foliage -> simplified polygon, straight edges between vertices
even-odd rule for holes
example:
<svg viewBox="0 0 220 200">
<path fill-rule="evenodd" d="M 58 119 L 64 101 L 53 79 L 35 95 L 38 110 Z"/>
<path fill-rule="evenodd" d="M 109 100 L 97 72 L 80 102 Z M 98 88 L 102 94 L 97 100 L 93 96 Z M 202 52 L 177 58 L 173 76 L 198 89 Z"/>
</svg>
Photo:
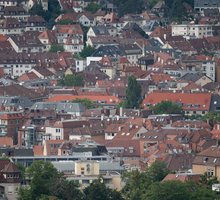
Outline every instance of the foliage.
<svg viewBox="0 0 220 200">
<path fill-rule="evenodd" d="M 86 107 L 88 109 L 94 108 L 95 106 L 95 104 L 89 99 L 85 98 L 81 99 L 78 98 L 72 101 L 72 102 L 76 103 L 80 103 Z"/>
<path fill-rule="evenodd" d="M 151 9 L 160 1 L 158 0 L 149 0 L 148 3 L 149 8 Z"/>
<path fill-rule="evenodd" d="M 93 2 L 91 2 L 91 4 L 90 2 L 86 8 L 86 10 L 94 14 L 95 13 L 102 7 L 98 4 Z"/>
<path fill-rule="evenodd" d="M 133 171 L 125 174 L 123 178 L 126 183 L 125 187 L 122 190 L 122 192 L 126 198 L 126 199 L 131 200 L 139 200 L 142 195 L 145 194 L 146 190 L 154 183 L 158 181 L 160 181 L 168 174 L 168 170 L 165 163 L 164 163 L 160 161 L 155 161 L 146 171 L 146 172 Z"/>
<path fill-rule="evenodd" d="M 126 91 L 126 99 L 125 104 L 126 108 L 138 108 L 141 102 L 141 88 L 140 84 L 139 84 L 134 76 L 130 76 L 128 79 L 128 87 Z"/>
<path fill-rule="evenodd" d="M 87 33 L 89 29 L 90 28 L 82 25 L 81 26 L 83 32 L 83 36 L 84 48 L 86 45 L 87 37 Z"/>
<path fill-rule="evenodd" d="M 43 8 L 41 2 L 35 3 L 33 7 L 31 8 L 30 13 L 32 15 L 38 15 L 43 17 L 47 23 L 48 27 L 52 27 L 54 23 L 55 18 L 56 18 L 60 15 L 61 11 L 60 10 L 60 6 L 58 0 L 48 0 L 48 11 L 43 10 Z"/>
<path fill-rule="evenodd" d="M 134 0 L 136 1 L 132 0 L 113 0 L 113 2 L 118 8 L 118 12 L 119 16 L 122 16 L 129 13 L 141 13 L 143 11 L 144 7 L 144 0 Z"/>
<path fill-rule="evenodd" d="M 149 187 L 146 193 L 142 197 L 142 199 L 153 200 L 157 199 L 158 200 L 186 200 L 190 199 L 190 194 L 185 184 L 179 181 L 166 181 L 162 183 L 160 183 L 156 182 Z"/>
<path fill-rule="evenodd" d="M 187 19 L 187 13 L 184 6 L 184 3 L 188 3 L 189 4 L 193 7 L 194 3 L 193 2 L 195 1 L 191 0 L 165 0 L 166 6 L 168 6 L 169 12 L 166 12 L 167 16 L 168 17 L 172 20 L 175 21 L 180 22 L 185 19 Z"/>
<path fill-rule="evenodd" d="M 47 200 L 51 198 L 49 197 L 53 197 L 53 199 L 72 200 L 80 200 L 84 197 L 78 188 L 78 185 L 74 182 L 65 180 L 62 174 L 58 173 L 58 171 L 54 168 L 52 164 L 48 162 L 39 161 L 35 161 L 26 171 L 31 180 L 30 185 L 30 187 L 24 188 L 20 188 L 19 192 L 19 196 L 18 200 Z"/>
<path fill-rule="evenodd" d="M 84 81 L 82 76 L 78 74 L 74 75 L 70 74 L 66 74 L 68 75 L 65 75 L 65 77 L 59 81 L 59 85 L 66 86 L 84 86 Z"/>
<path fill-rule="evenodd" d="M 147 170 L 147 175 L 153 183 L 154 182 L 155 182 L 163 180 L 163 179 L 168 173 L 169 172 L 167 168 L 165 163 L 158 160 L 156 160 Z"/>
<path fill-rule="evenodd" d="M 90 46 L 84 46 L 83 50 L 80 52 L 80 56 L 83 58 L 86 58 L 90 56 L 94 53 L 95 50 L 96 49 Z"/>
<path fill-rule="evenodd" d="M 51 52 L 63 52 L 64 51 L 64 47 L 62 45 L 56 44 L 52 44 L 49 50 Z"/>
<path fill-rule="evenodd" d="M 101 182 L 101 177 L 99 180 L 95 181 L 86 188 L 84 189 L 85 199 L 86 200 L 123 200 L 123 198 L 121 194 L 115 190 L 113 190 L 105 186 L 105 184 Z"/>
<path fill-rule="evenodd" d="M 207 121 L 208 121 L 211 127 L 215 127 L 213 126 L 218 122 L 220 122 L 220 114 L 216 112 L 210 112 L 208 113 L 203 116 L 202 115 L 202 120 Z"/>
<path fill-rule="evenodd" d="M 200 176 L 200 184 L 204 186 L 212 188 L 210 187 L 214 184 L 220 183 L 219 182 L 218 180 L 217 177 L 213 176 L 209 176 L 207 172 L 204 173 L 204 174 Z"/>
<path fill-rule="evenodd" d="M 156 114 L 181 114 L 182 112 L 182 107 L 179 105 L 175 103 L 173 103 L 170 101 L 162 101 L 162 102 L 155 105 L 152 109 L 155 115 Z"/>
</svg>

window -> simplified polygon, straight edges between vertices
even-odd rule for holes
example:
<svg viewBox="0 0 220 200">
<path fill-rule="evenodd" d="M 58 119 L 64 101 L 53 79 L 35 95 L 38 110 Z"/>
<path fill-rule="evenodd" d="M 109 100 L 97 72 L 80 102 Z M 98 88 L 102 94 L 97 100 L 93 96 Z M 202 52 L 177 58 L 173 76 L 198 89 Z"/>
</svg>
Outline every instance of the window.
<svg viewBox="0 0 220 200">
<path fill-rule="evenodd" d="M 214 174 L 214 170 L 212 168 L 208 168 L 207 171 L 208 176 L 213 176 Z"/>
<path fill-rule="evenodd" d="M 60 129 L 56 129 L 56 133 L 59 133 L 60 131 Z"/>
</svg>

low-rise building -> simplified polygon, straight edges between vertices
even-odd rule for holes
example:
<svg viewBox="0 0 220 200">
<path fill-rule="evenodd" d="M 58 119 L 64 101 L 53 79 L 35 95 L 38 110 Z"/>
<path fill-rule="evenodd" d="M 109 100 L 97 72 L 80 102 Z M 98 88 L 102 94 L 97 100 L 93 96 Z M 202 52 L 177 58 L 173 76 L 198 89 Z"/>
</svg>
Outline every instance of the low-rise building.
<svg viewBox="0 0 220 200">
<path fill-rule="evenodd" d="M 172 36 L 184 36 L 186 38 L 200 38 L 213 36 L 212 30 L 212 26 L 207 24 L 173 24 L 172 27 Z"/>
</svg>

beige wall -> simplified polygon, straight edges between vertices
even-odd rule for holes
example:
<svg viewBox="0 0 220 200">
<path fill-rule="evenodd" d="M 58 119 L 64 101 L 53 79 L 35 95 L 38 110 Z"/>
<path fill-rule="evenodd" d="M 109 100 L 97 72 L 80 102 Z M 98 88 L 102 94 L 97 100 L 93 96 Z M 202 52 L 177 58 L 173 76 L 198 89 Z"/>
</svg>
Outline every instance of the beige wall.
<svg viewBox="0 0 220 200">
<path fill-rule="evenodd" d="M 219 180 L 220 178 L 220 166 L 211 166 L 201 165 L 197 165 L 193 164 L 192 168 L 192 172 L 195 173 L 203 174 L 208 171 L 207 170 L 208 168 L 213 168 L 214 172 L 214 176 L 216 176 Z"/>
<path fill-rule="evenodd" d="M 94 162 L 78 161 L 80 162 L 76 162 L 75 165 L 75 175 L 83 175 L 81 174 L 88 175 L 99 175 L 99 162 L 95 161 Z"/>
</svg>

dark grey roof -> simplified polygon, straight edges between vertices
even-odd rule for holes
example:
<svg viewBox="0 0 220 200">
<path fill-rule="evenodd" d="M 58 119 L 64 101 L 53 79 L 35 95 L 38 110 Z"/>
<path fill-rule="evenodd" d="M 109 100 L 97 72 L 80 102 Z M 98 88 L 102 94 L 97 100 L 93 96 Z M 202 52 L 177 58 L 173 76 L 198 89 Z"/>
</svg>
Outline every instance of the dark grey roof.
<svg viewBox="0 0 220 200">
<path fill-rule="evenodd" d="M 122 50 L 117 46 L 113 46 L 109 45 L 107 46 L 101 46 L 91 55 L 94 57 L 102 57 L 106 56 L 113 57 L 117 57 L 123 55 L 124 55 Z"/>
<path fill-rule="evenodd" d="M 15 156 L 13 157 L 20 156 L 32 156 L 34 155 L 33 150 L 34 149 L 30 149 L 16 148 L 6 148 L 2 147 L 4 148 L 0 148 L 0 155 L 4 155 L 3 154 L 10 157 L 11 156 Z"/>
<path fill-rule="evenodd" d="M 204 76 L 206 76 L 204 74 L 200 73 L 188 73 L 181 77 L 182 80 L 191 81 L 195 82 Z"/>
<path fill-rule="evenodd" d="M 210 107 L 210 111 L 213 112 L 220 112 L 220 95 L 216 94 L 213 94 L 211 98 Z"/>
<path fill-rule="evenodd" d="M 31 107 L 33 104 L 28 98 L 20 96 L 0 96 L 0 105 L 3 105 L 7 107 L 8 106 L 12 106 L 18 108 L 20 107 L 24 108 Z"/>
<path fill-rule="evenodd" d="M 56 102 L 58 103 L 54 102 L 38 102 L 34 104 L 31 109 L 46 110 L 56 110 L 58 112 L 70 113 L 73 112 L 83 112 L 85 111 L 85 107 L 80 103 L 68 103 Z"/>
<path fill-rule="evenodd" d="M 99 35 L 110 35 L 107 28 L 105 27 L 107 26 L 101 25 L 97 26 L 93 26 L 92 28 L 96 36 Z"/>
</svg>

